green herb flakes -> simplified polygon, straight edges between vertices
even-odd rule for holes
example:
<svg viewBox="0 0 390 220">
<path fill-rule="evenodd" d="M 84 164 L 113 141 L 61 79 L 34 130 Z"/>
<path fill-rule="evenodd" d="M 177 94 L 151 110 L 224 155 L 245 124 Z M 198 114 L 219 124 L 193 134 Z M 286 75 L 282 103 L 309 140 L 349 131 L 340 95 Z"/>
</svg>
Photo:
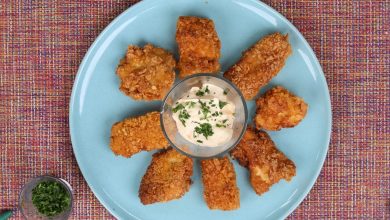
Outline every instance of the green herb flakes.
<svg viewBox="0 0 390 220">
<path fill-rule="evenodd" d="M 179 111 L 180 110 L 185 108 L 183 104 L 178 104 L 177 106 L 172 109 L 173 113 L 175 113 Z"/>
<path fill-rule="evenodd" d="M 220 124 L 216 124 L 216 127 L 222 128 L 220 127 L 226 128 L 226 125 Z"/>
<path fill-rule="evenodd" d="M 229 91 L 229 89 L 227 87 L 223 92 L 224 95 L 227 95 Z"/>
<path fill-rule="evenodd" d="M 184 109 L 179 113 L 179 116 L 178 117 L 181 122 L 182 122 L 183 126 L 186 126 L 185 122 L 186 122 L 185 120 L 190 118 L 190 116 L 188 112 Z"/>
<path fill-rule="evenodd" d="M 219 108 L 221 109 L 229 103 L 223 101 L 219 101 Z"/>
<path fill-rule="evenodd" d="M 206 91 L 204 92 L 209 94 L 210 93 L 210 89 L 209 91 L 208 86 L 206 86 L 205 90 Z"/>
<path fill-rule="evenodd" d="M 201 101 L 202 100 L 198 100 L 199 104 L 200 102 L 201 107 L 201 111 L 203 115 L 203 119 L 207 119 L 208 115 L 210 113 L 210 109 L 209 105 L 208 107 L 206 103 Z"/>
<path fill-rule="evenodd" d="M 205 95 L 205 93 L 209 94 L 210 92 L 210 91 L 207 85 L 206 87 L 203 91 L 203 89 L 199 89 L 196 93 L 197 94 L 195 95 L 200 97 Z"/>
<path fill-rule="evenodd" d="M 212 129 L 212 125 L 209 123 L 203 123 L 199 125 L 200 126 L 195 127 L 195 132 L 199 134 L 202 134 L 207 140 L 208 138 L 208 137 L 213 135 L 214 133 Z"/>
<path fill-rule="evenodd" d="M 61 213 L 65 210 L 70 207 L 71 200 L 70 196 L 66 189 L 60 183 L 52 181 L 45 181 L 38 184 L 32 191 L 32 201 L 34 205 L 37 209 L 39 213 L 49 217 L 55 216 Z"/>
<path fill-rule="evenodd" d="M 204 91 L 200 90 L 196 92 L 196 96 L 201 96 L 199 97 L 204 96 Z"/>
<path fill-rule="evenodd" d="M 195 106 L 196 102 L 190 101 L 191 102 L 187 102 L 189 107 L 189 108 L 193 108 Z"/>
</svg>

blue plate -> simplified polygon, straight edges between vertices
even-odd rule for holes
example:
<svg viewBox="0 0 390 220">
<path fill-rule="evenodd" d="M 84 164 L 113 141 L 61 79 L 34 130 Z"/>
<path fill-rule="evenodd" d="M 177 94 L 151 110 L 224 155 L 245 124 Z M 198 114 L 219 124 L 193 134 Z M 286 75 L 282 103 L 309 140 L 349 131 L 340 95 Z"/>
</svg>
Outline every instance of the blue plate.
<svg viewBox="0 0 390 220">
<path fill-rule="evenodd" d="M 242 219 L 282 219 L 294 210 L 309 192 L 319 174 L 327 153 L 331 128 L 331 112 L 328 88 L 321 68 L 311 48 L 296 28 L 281 15 L 263 3 L 249 0 L 192 0 L 188 1 L 176 0 L 146 0 L 133 6 L 120 15 L 103 31 L 90 48 L 81 65 L 73 89 L 70 106 L 70 129 L 74 152 L 80 168 L 91 189 L 102 204 L 116 217 L 120 219 Z M 261 196 L 256 195 L 249 184 L 247 171 L 234 162 L 241 199 L 241 208 L 235 211 L 213 211 L 208 209 L 203 199 L 201 181 L 197 162 L 194 169 L 193 184 L 188 192 L 183 198 L 166 203 L 161 203 L 145 206 L 140 203 L 138 196 L 139 183 L 151 159 L 151 152 L 142 152 L 129 159 L 113 155 L 109 147 L 110 131 L 112 124 L 126 117 L 160 109 L 161 102 L 145 102 L 132 100 L 119 91 L 119 80 L 115 73 L 119 61 L 124 55 L 129 44 L 142 45 L 149 42 L 177 53 L 175 38 L 176 19 L 181 15 L 191 15 L 207 17 L 213 19 L 222 44 L 222 70 L 226 70 L 239 59 L 241 52 L 253 44 L 264 35 L 275 32 L 288 33 L 293 52 L 283 69 L 262 92 L 274 85 L 282 85 L 297 95 L 303 97 L 310 107 L 306 117 L 298 126 L 278 132 L 269 132 L 279 149 L 295 162 L 297 169 L 297 174 L 289 184 L 283 180 L 272 187 L 270 191 Z M 249 102 L 248 106 L 253 117 L 254 102 Z"/>
</svg>

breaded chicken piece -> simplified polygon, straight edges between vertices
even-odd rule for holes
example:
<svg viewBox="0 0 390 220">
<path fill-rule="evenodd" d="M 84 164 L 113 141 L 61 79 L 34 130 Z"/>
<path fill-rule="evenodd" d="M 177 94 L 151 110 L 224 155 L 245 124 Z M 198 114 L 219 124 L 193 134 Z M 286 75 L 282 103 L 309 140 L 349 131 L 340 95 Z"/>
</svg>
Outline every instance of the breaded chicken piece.
<svg viewBox="0 0 390 220">
<path fill-rule="evenodd" d="M 210 209 L 231 210 L 238 209 L 240 206 L 240 196 L 236 181 L 236 176 L 234 168 L 228 157 L 221 158 L 217 158 L 204 160 L 201 161 L 202 177 L 203 184 L 204 188 L 204 198 L 207 204 Z"/>
<path fill-rule="evenodd" d="M 122 92 L 136 100 L 162 100 L 166 94 L 174 83 L 175 77 L 174 69 L 176 65 L 176 62 L 172 54 L 161 48 L 156 47 L 148 43 L 144 48 L 132 45 L 128 46 L 128 49 L 125 58 L 121 60 L 116 72 L 121 81 L 120 89 Z"/>
<path fill-rule="evenodd" d="M 296 175 L 296 169 L 295 164 L 276 148 L 274 143 L 266 132 L 260 131 L 257 134 L 252 128 L 248 128 L 241 141 L 234 150 L 231 151 L 231 156 L 238 160 L 241 165 L 248 168 L 250 173 L 250 181 L 253 188 L 258 195 L 260 195 L 268 191 L 272 185 L 278 182 L 282 179 L 289 181 Z"/>
<path fill-rule="evenodd" d="M 180 71 L 179 77 L 184 77 L 198 73 L 215 73 L 219 71 L 220 67 L 219 59 L 220 57 L 221 44 L 217 34 L 212 20 L 205 18 L 182 16 L 178 20 L 177 25 L 176 40 L 178 44 L 179 52 L 179 62 L 178 67 Z"/>
<path fill-rule="evenodd" d="M 144 205 L 160 202 L 166 202 L 171 200 L 180 198 L 189 190 L 191 182 L 191 178 L 193 171 L 193 160 L 190 158 L 179 153 L 176 150 L 172 149 L 162 151 L 154 154 L 151 163 L 142 179 L 139 190 L 139 198 Z"/>
<path fill-rule="evenodd" d="M 288 41 L 288 35 L 283 35 L 279 33 L 274 33 L 263 38 L 250 48 L 244 52 L 240 60 L 227 71 L 224 76 L 235 84 L 241 91 L 247 100 L 253 99 L 258 92 L 260 88 L 267 84 L 274 76 L 276 76 L 285 64 L 287 58 L 293 52 Z"/>
<path fill-rule="evenodd" d="M 161 129 L 160 122 L 160 116 L 159 112 L 151 112 L 141 116 L 136 117 L 128 118 L 120 122 L 115 123 L 112 127 L 111 132 L 110 146 L 112 151 L 117 155 L 121 155 L 125 157 L 130 157 L 135 154 L 141 151 L 151 151 L 151 150 L 167 148 L 169 146 L 168 142 L 165 138 Z"/>
<path fill-rule="evenodd" d="M 258 129 L 263 129 L 276 131 L 282 128 L 288 128 L 296 126 L 305 116 L 307 112 L 308 106 L 303 99 L 294 95 L 284 88 L 280 86 L 277 86 L 268 91 L 261 97 L 256 101 L 257 109 L 255 119 L 255 124 Z"/>
</svg>

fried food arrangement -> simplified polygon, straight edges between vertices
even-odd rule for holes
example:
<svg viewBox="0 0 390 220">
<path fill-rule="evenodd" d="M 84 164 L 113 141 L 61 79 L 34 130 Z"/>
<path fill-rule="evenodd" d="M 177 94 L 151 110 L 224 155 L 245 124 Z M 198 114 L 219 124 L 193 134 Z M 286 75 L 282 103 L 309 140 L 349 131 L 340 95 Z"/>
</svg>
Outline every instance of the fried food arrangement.
<svg viewBox="0 0 390 220">
<path fill-rule="evenodd" d="M 171 200 L 180 198 L 189 190 L 191 182 L 191 178 L 193 171 L 193 163 L 192 159 L 179 153 L 173 149 L 164 150 L 153 155 L 152 161 L 142 179 L 139 190 L 139 198 L 144 205 L 160 202 L 166 202 Z"/>
<path fill-rule="evenodd" d="M 308 106 L 303 99 L 294 95 L 284 88 L 280 86 L 278 86 L 268 91 L 261 97 L 256 101 L 257 109 L 255 119 L 255 124 L 258 129 L 263 129 L 276 131 L 282 128 L 290 128 L 295 126 L 302 121 L 305 116 L 307 112 Z"/>
<path fill-rule="evenodd" d="M 219 71 L 220 67 L 219 59 L 220 55 L 221 44 L 215 29 L 214 23 L 211 19 L 187 16 L 180 16 L 177 22 L 176 40 L 178 44 L 179 52 L 179 62 L 178 67 L 180 71 L 179 77 L 184 77 L 198 73 L 214 73 Z"/>
<path fill-rule="evenodd" d="M 145 115 L 126 119 L 120 122 L 115 123 L 112 127 L 111 132 L 110 146 L 112 151 L 117 155 L 121 155 L 125 157 L 130 157 L 135 154 L 141 151 L 149 151 L 151 150 L 167 148 L 169 145 L 162 132 L 160 125 L 160 116 L 159 112 L 150 112 Z"/>
<path fill-rule="evenodd" d="M 250 173 L 250 182 L 255 192 L 260 195 L 268 191 L 272 185 L 278 182 L 282 179 L 289 181 L 296 175 L 296 168 L 293 162 L 277 149 L 274 143 L 266 132 L 260 131 L 257 134 L 252 128 L 248 128 L 243 138 L 236 148 L 230 153 L 239 163 L 241 165 L 248 168 Z"/>
<path fill-rule="evenodd" d="M 175 77 L 174 69 L 176 65 L 176 62 L 172 54 L 161 48 L 156 47 L 150 44 L 148 44 L 143 48 L 131 45 L 128 48 L 125 58 L 121 60 L 116 72 L 121 81 L 120 90 L 127 95 L 137 100 L 162 100 L 173 84 Z"/>
<path fill-rule="evenodd" d="M 238 209 L 240 205 L 239 195 L 239 190 L 237 186 L 236 180 L 236 176 L 233 165 L 227 156 L 223 158 L 218 158 L 203 160 L 201 161 L 202 177 L 203 184 L 204 188 L 204 198 L 207 204 L 210 209 L 231 210 Z"/>
<path fill-rule="evenodd" d="M 220 69 L 221 44 L 212 19 L 189 16 L 179 16 L 176 28 L 176 39 L 178 46 L 179 61 L 177 64 L 172 53 L 149 43 L 143 47 L 129 45 L 125 56 L 118 65 L 116 72 L 120 80 L 120 90 L 126 95 L 136 100 L 161 100 L 174 84 L 176 66 L 181 78 L 198 73 L 218 73 Z M 141 203 L 145 205 L 161 202 L 166 202 L 180 198 L 189 191 L 193 172 L 193 159 L 171 148 L 162 131 L 159 112 L 151 112 L 144 115 L 128 118 L 114 124 L 111 129 L 110 148 L 117 155 L 129 158 L 142 151 L 161 150 L 153 155 L 152 160 L 140 183 L 138 194 Z M 282 179 L 289 181 L 296 175 L 296 165 L 279 150 L 266 132 L 248 128 L 240 142 L 229 154 L 250 171 L 250 183 L 257 195 L 262 195 Z M 241 59 L 223 75 L 238 87 L 247 100 L 254 98 L 261 87 L 265 86 L 283 67 L 292 50 L 287 35 L 276 33 L 264 37 L 243 53 Z M 228 133 L 224 128 L 231 125 L 235 119 L 230 120 L 226 112 L 230 104 L 218 98 L 229 93 L 225 88 L 220 88 L 221 92 L 213 92 L 212 84 L 203 88 L 195 88 L 194 93 L 198 99 L 199 105 L 186 95 L 190 99 L 176 100 L 176 106 L 172 108 L 172 112 L 177 113 L 172 121 L 176 119 L 179 125 L 186 126 L 190 129 L 188 135 L 193 136 L 198 143 L 204 143 L 205 147 L 212 147 L 210 143 L 206 143 L 207 138 L 214 134 L 219 142 L 222 138 L 221 131 Z M 203 197 L 209 209 L 226 211 L 240 208 L 240 191 L 237 185 L 234 167 L 229 157 L 206 159 L 200 161 L 203 187 Z M 295 127 L 305 117 L 308 107 L 302 98 L 296 96 L 281 86 L 277 86 L 267 92 L 256 101 L 257 109 L 255 119 L 256 129 L 262 129 L 276 131 L 282 128 Z M 199 98 L 212 92 L 215 96 L 209 102 L 203 101 Z M 172 129 L 176 132 L 181 128 L 173 124 Z M 214 124 L 208 122 L 214 117 Z M 205 140 L 198 138 L 202 134 Z M 213 104 L 214 98 L 219 102 Z M 234 106 L 230 113 L 234 114 Z M 190 122 L 195 124 L 192 129 Z M 203 100 L 209 100 L 207 95 Z M 207 122 L 195 121 L 199 119 Z M 166 131 L 172 128 L 167 126 Z M 220 110 L 226 105 L 225 110 Z"/>
<path fill-rule="evenodd" d="M 288 35 L 283 35 L 279 33 L 274 33 L 263 38 L 250 48 L 244 52 L 240 60 L 227 71 L 224 76 L 235 84 L 241 91 L 246 100 L 253 99 L 258 92 L 260 88 L 267 84 L 284 66 L 287 58 L 293 52 L 288 41 Z"/>
</svg>

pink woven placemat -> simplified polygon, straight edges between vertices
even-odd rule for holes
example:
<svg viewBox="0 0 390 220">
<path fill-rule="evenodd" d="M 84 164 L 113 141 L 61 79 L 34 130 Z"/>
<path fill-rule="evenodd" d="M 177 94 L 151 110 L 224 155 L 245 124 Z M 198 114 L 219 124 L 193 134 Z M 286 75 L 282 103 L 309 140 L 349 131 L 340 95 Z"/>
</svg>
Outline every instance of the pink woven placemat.
<svg viewBox="0 0 390 220">
<path fill-rule="evenodd" d="M 289 219 L 390 219 L 390 5 L 389 1 L 295 0 L 268 0 L 264 1 L 287 17 L 302 33 L 316 52 L 327 78 L 331 95 L 333 115 L 333 132 L 328 156 L 321 174 L 309 195 Z M 44 0 L 25 1 L 17 0 L 2 0 L 0 4 L 0 122 L 0 209 L 16 209 L 20 187 L 30 179 L 38 175 L 49 173 L 62 177 L 69 181 L 74 188 L 75 196 L 73 219 L 112 219 L 110 215 L 92 194 L 80 172 L 72 152 L 68 123 L 68 106 L 73 82 L 80 62 L 92 42 L 110 21 L 136 2 L 115 0 L 77 1 L 71 2 L 54 0 L 50 1 Z M 15 212 L 14 219 L 22 218 L 20 212 Z"/>
</svg>

